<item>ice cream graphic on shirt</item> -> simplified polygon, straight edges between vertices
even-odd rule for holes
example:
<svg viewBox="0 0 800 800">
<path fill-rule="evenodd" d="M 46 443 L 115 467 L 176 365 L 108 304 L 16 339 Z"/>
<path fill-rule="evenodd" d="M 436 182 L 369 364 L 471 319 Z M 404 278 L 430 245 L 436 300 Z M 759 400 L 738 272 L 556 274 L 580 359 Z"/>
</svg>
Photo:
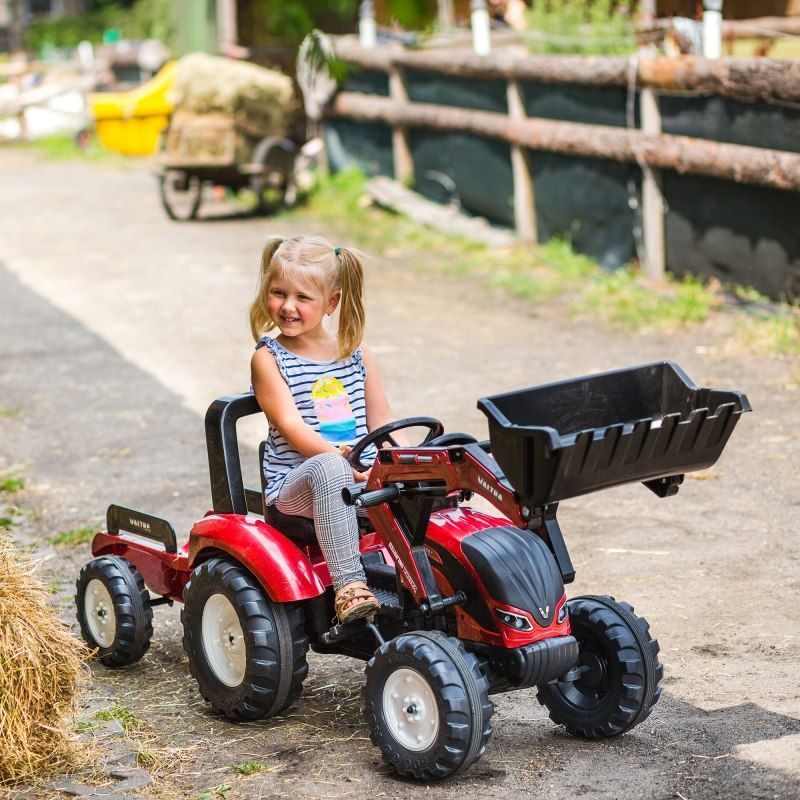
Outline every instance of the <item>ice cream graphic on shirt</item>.
<svg viewBox="0 0 800 800">
<path fill-rule="evenodd" d="M 320 434 L 327 440 L 335 443 L 350 441 L 356 437 L 356 421 L 352 411 L 348 395 L 342 383 L 337 377 L 323 376 L 315 381 L 311 389 L 311 395 L 319 425 Z"/>
</svg>

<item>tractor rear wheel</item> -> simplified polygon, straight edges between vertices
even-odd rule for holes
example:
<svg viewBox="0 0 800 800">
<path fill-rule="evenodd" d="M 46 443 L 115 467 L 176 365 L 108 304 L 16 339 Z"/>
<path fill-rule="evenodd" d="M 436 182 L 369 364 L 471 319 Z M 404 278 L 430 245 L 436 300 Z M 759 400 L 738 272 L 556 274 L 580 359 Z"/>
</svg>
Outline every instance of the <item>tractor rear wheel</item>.
<svg viewBox="0 0 800 800">
<path fill-rule="evenodd" d="M 153 632 L 150 598 L 142 577 L 133 565 L 123 558 L 116 556 L 100 556 L 82 568 L 76 583 L 76 611 L 82 637 L 92 649 L 96 649 L 98 659 L 106 666 L 112 668 L 131 664 L 139 660 L 148 649 Z"/>
<path fill-rule="evenodd" d="M 189 659 L 190 672 L 197 681 L 202 695 L 215 711 L 237 720 L 273 717 L 285 710 L 299 697 L 308 669 L 306 658 L 309 644 L 300 605 L 271 602 L 255 578 L 239 564 L 222 558 L 213 558 L 194 569 L 184 592 L 184 608 L 181 615 L 184 631 L 183 644 Z"/>
<path fill-rule="evenodd" d="M 538 700 L 549 709 L 551 720 L 564 726 L 570 734 L 591 738 L 606 738 L 626 732 L 647 718 L 662 692 L 658 685 L 663 675 L 663 667 L 658 660 L 659 644 L 650 635 L 647 620 L 636 615 L 630 605 L 606 596 L 584 596 L 569 600 L 568 607 L 572 634 L 579 643 L 579 658 L 570 678 L 578 673 L 576 679 L 551 683 L 541 687 L 537 694 Z"/>
</svg>

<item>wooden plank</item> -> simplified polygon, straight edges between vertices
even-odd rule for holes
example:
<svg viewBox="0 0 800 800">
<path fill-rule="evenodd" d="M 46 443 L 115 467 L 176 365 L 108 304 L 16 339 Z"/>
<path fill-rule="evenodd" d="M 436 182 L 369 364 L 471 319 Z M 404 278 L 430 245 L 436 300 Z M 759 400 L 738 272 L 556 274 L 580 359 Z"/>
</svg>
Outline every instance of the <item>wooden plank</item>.
<svg viewBox="0 0 800 800">
<path fill-rule="evenodd" d="M 406 185 L 412 185 L 414 181 L 414 171 L 413 160 L 406 126 L 394 126 L 392 130 L 392 144 L 394 173 L 395 179 Z M 404 83 L 402 68 L 393 65 L 389 72 L 389 80 L 390 96 L 392 100 L 401 103 L 408 103 L 408 97 Z"/>
<path fill-rule="evenodd" d="M 606 159 L 625 163 L 642 161 L 653 167 L 794 191 L 800 191 L 800 154 L 665 134 L 655 135 L 617 127 L 538 119 L 513 120 L 501 113 L 417 103 L 400 104 L 377 96 L 342 92 L 337 95 L 328 111 L 328 116 L 383 122 L 390 125 L 461 131 L 506 141 L 527 148 L 570 155 Z"/>
<path fill-rule="evenodd" d="M 649 278 L 656 282 L 664 280 L 666 269 L 665 231 L 665 212 L 660 171 L 645 163 L 642 172 L 642 216 L 645 257 L 645 271 Z M 661 119 L 657 95 L 651 87 L 644 87 L 640 93 L 640 101 L 642 128 L 643 134 L 655 136 L 662 134 Z"/>
<path fill-rule="evenodd" d="M 404 214 L 422 224 L 448 234 L 454 234 L 495 247 L 507 247 L 513 245 L 518 241 L 511 231 L 492 227 L 484 218 L 468 216 L 453 206 L 444 206 L 427 199 L 407 188 L 398 182 L 382 176 L 371 178 L 366 186 L 366 190 L 378 204 L 395 212 Z"/>
<path fill-rule="evenodd" d="M 518 236 L 525 242 L 535 245 L 538 239 L 536 224 L 535 199 L 533 182 L 531 176 L 526 150 L 516 144 L 511 144 L 511 159 L 514 190 L 514 202 L 515 226 Z M 517 81 L 509 81 L 507 89 L 507 100 L 510 119 L 519 120 L 526 118 L 525 111 Z"/>
</svg>

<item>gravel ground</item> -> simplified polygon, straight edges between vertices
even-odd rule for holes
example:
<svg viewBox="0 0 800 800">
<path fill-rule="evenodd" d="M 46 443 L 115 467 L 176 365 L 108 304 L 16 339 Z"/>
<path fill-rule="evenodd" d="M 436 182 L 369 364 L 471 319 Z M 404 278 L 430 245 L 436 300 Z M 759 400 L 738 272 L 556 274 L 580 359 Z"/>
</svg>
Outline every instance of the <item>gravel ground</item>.
<svg viewBox="0 0 800 800">
<path fill-rule="evenodd" d="M 730 346 L 729 324 L 724 318 L 671 335 L 627 335 L 571 317 L 560 304 L 534 309 L 466 280 L 425 273 L 423 252 L 368 262 L 368 340 L 378 354 L 388 394 L 398 417 L 421 413 L 442 418 L 446 428 L 485 436 L 485 421 L 475 408 L 477 397 L 522 386 L 666 357 L 676 360 L 701 385 L 735 386 L 748 394 L 755 412 L 743 418 L 720 462 L 703 480 L 687 479 L 676 499 L 660 500 L 640 486 L 618 488 L 561 504 L 560 521 L 578 573 L 568 594 L 607 593 L 628 600 L 647 618 L 661 644 L 665 688 L 654 714 L 633 733 L 599 744 L 570 738 L 548 720 L 531 689 L 495 697 L 494 735 L 484 757 L 462 779 L 424 788 L 392 777 L 369 742 L 358 699 L 363 664 L 340 657 L 309 655 L 309 678 L 302 698 L 284 718 L 236 726 L 207 713 L 193 683 L 182 651 L 178 608 L 156 608 L 153 647 L 141 663 L 116 673 L 94 664 L 82 718 L 90 719 L 94 710 L 123 702 L 134 716 L 126 732 L 101 730 L 82 734 L 90 747 L 78 780 L 158 798 L 198 798 L 206 789 L 229 787 L 227 798 L 788 798 L 800 795 L 800 506 L 797 485 L 800 425 L 798 363 L 783 358 L 762 358 Z M 46 544 L 46 537 L 77 527 L 101 525 L 108 502 L 132 505 L 172 519 L 181 539 L 210 504 L 202 414 L 214 397 L 248 388 L 248 360 L 251 347 L 244 317 L 254 284 L 260 244 L 269 232 L 300 233 L 297 224 L 236 217 L 177 224 L 166 220 L 146 165 L 125 169 L 76 162 L 40 162 L 28 151 L 0 150 L 0 469 L 19 468 L 27 488 L 13 498 L 33 514 L 23 517 L 14 534 L 23 544 L 37 544 L 43 575 L 64 601 L 64 618 L 72 619 L 71 586 L 90 548 Z M 154 781 L 142 789 L 127 789 L 110 775 L 108 757 L 138 753 Z M 263 423 L 251 422 L 241 439 L 250 484 L 256 484 L 256 447 Z M 20 797 L 60 797 L 55 786 L 23 787 L 11 793 Z M 234 773 L 233 764 L 256 759 L 265 769 L 251 777 Z M 336 232 L 305 224 L 339 243 Z"/>
</svg>

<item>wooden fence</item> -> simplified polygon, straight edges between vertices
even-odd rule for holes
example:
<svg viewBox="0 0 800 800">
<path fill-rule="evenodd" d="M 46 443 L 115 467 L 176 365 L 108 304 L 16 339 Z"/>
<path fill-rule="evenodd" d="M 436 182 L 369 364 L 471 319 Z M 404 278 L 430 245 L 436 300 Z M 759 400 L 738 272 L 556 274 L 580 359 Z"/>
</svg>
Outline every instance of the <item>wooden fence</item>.
<svg viewBox="0 0 800 800">
<path fill-rule="evenodd" d="M 399 48 L 363 49 L 350 37 L 337 40 L 336 51 L 341 60 L 364 70 L 389 74 L 389 97 L 343 91 L 334 98 L 327 117 L 381 123 L 391 127 L 395 179 L 408 183 L 415 181 L 408 135 L 410 128 L 459 131 L 506 142 L 510 146 L 514 187 L 514 211 L 517 234 L 526 241 L 537 242 L 534 188 L 528 162 L 532 150 L 636 164 L 642 169 L 642 213 L 647 271 L 656 278 L 665 271 L 664 209 L 660 186 L 663 169 L 800 193 L 800 153 L 662 133 L 658 93 L 712 94 L 747 102 L 800 103 L 800 64 L 759 59 L 725 58 L 713 61 L 688 56 L 676 59 L 640 55 L 633 57 L 530 56 L 515 48 L 481 57 L 470 52 L 446 50 L 410 51 Z M 634 92 L 639 105 L 636 128 L 527 117 L 520 94 L 520 82 L 600 87 L 625 87 Z M 463 79 L 488 79 L 506 82 L 507 113 L 409 101 L 403 74 L 410 69 Z"/>
</svg>

